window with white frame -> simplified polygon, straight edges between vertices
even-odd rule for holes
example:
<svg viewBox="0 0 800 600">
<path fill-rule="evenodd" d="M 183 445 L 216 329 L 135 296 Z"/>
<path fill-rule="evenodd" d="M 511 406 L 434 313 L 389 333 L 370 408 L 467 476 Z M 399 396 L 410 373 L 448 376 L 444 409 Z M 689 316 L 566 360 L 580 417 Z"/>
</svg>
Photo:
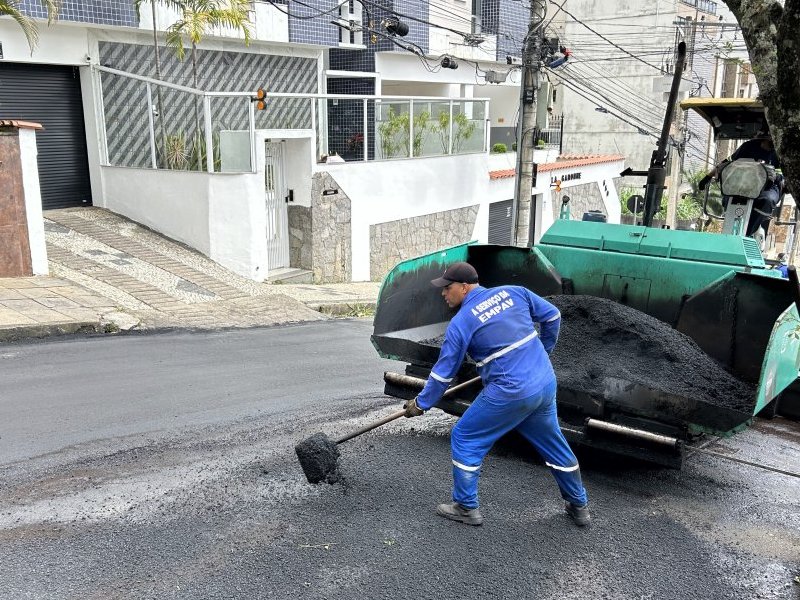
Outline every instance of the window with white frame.
<svg viewBox="0 0 800 600">
<path fill-rule="evenodd" d="M 339 42 L 340 46 L 363 46 L 363 6 L 358 0 L 343 0 L 339 5 L 339 16 L 342 21 L 349 23 L 350 27 L 339 26 Z"/>
</svg>

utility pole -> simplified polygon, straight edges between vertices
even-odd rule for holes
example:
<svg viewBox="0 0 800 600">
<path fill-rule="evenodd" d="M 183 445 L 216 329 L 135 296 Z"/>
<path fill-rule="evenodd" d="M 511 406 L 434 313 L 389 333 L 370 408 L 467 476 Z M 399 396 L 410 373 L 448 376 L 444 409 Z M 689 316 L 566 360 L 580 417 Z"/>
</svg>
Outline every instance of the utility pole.
<svg viewBox="0 0 800 600">
<path fill-rule="evenodd" d="M 657 149 L 653 152 L 647 178 L 645 193 L 645 200 L 642 224 L 647 227 L 651 226 L 653 218 L 661 204 L 666 176 L 666 166 L 668 154 L 669 135 L 675 110 L 680 83 L 684 68 L 686 56 L 686 43 L 681 41 L 678 45 L 678 56 L 675 64 L 675 68 L 663 126 Z"/>
<path fill-rule="evenodd" d="M 532 204 L 532 193 L 534 174 L 534 150 L 535 142 L 532 138 L 536 123 L 536 98 L 539 85 L 539 75 L 541 64 L 541 54 L 542 26 L 546 13 L 546 0 L 531 0 L 529 28 L 523 45 L 520 93 L 520 104 L 516 138 L 517 142 L 517 155 L 515 189 L 512 211 L 511 245 L 530 246 L 533 242 L 535 227 L 535 208 Z"/>
</svg>

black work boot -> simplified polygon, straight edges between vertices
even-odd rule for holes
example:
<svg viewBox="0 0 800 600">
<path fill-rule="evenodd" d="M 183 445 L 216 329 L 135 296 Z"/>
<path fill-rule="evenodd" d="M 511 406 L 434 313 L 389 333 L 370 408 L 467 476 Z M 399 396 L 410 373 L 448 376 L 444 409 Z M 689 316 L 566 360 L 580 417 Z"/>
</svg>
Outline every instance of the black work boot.
<svg viewBox="0 0 800 600">
<path fill-rule="evenodd" d="M 588 505 L 580 506 L 575 505 L 569 502 L 566 502 L 565 507 L 567 513 L 572 519 L 575 524 L 580 527 L 584 527 L 590 525 L 591 520 Z"/>
<path fill-rule="evenodd" d="M 437 505 L 437 514 L 448 519 L 479 527 L 483 522 L 483 518 L 480 512 L 477 508 L 469 509 L 464 507 L 457 503 L 454 502 L 450 503 L 445 503 Z"/>
</svg>

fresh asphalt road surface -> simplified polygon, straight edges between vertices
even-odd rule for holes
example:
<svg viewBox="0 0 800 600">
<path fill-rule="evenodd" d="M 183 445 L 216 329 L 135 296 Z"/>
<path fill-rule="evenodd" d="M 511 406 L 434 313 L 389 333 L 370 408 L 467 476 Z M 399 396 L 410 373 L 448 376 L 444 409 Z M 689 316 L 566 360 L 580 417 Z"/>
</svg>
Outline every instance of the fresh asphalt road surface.
<svg viewBox="0 0 800 600">
<path fill-rule="evenodd" d="M 62 340 L 0 347 L 0 598 L 71 599 L 155 598 L 401 599 L 665 599 L 800 598 L 800 483 L 795 479 L 696 454 L 680 472 L 580 454 L 595 521 L 587 531 L 574 527 L 565 515 L 550 473 L 513 444 L 503 443 L 486 459 L 480 489 L 485 526 L 473 528 L 440 519 L 433 512 L 436 502 L 448 500 L 450 485 L 448 432 L 454 420 L 435 411 L 416 419 L 398 421 L 341 445 L 343 484 L 312 486 L 305 481 L 292 449 L 296 442 L 317 431 L 339 435 L 396 409 L 398 400 L 381 396 L 383 369 L 403 367 L 379 360 L 369 342 L 370 323 L 356 320 L 320 322 L 280 328 Z M 800 471 L 800 426 L 777 418 L 714 445 L 716 451 Z"/>
<path fill-rule="evenodd" d="M 308 325 L 201 333 L 177 333 L 116 337 L 80 338 L 36 344 L 0 345 L 0 378 L 4 390 L 0 399 L 0 463 L 31 457 L 82 442 L 159 430 L 173 430 L 189 425 L 219 423 L 246 417 L 267 416 L 301 408 L 308 411 L 327 402 L 365 393 L 380 397 L 383 387 L 382 371 L 399 367 L 399 363 L 381 360 L 369 342 L 372 324 L 365 320 L 331 320 Z"/>
</svg>

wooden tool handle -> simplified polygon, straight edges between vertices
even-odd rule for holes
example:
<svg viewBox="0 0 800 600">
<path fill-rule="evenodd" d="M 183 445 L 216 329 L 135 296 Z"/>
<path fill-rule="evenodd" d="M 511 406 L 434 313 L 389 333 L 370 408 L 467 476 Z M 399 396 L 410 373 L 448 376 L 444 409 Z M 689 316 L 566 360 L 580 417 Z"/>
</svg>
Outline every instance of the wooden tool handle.
<svg viewBox="0 0 800 600">
<path fill-rule="evenodd" d="M 442 397 L 446 397 L 451 395 L 458 391 L 460 391 L 465 388 L 477 382 L 481 381 L 481 377 L 479 376 L 466 381 L 452 387 L 445 391 Z"/>
<path fill-rule="evenodd" d="M 386 424 L 405 415 L 406 411 L 403 409 L 377 421 L 367 425 L 334 441 L 337 445 L 369 431 Z M 480 381 L 480 377 L 476 377 L 446 390 L 442 397 L 446 397 L 456 392 L 461 390 L 474 383 Z"/>
<path fill-rule="evenodd" d="M 367 425 L 336 440 L 335 443 L 338 444 L 342 443 L 369 431 L 399 418 L 405 415 L 406 411 L 402 409 L 380 420 Z"/>
</svg>

